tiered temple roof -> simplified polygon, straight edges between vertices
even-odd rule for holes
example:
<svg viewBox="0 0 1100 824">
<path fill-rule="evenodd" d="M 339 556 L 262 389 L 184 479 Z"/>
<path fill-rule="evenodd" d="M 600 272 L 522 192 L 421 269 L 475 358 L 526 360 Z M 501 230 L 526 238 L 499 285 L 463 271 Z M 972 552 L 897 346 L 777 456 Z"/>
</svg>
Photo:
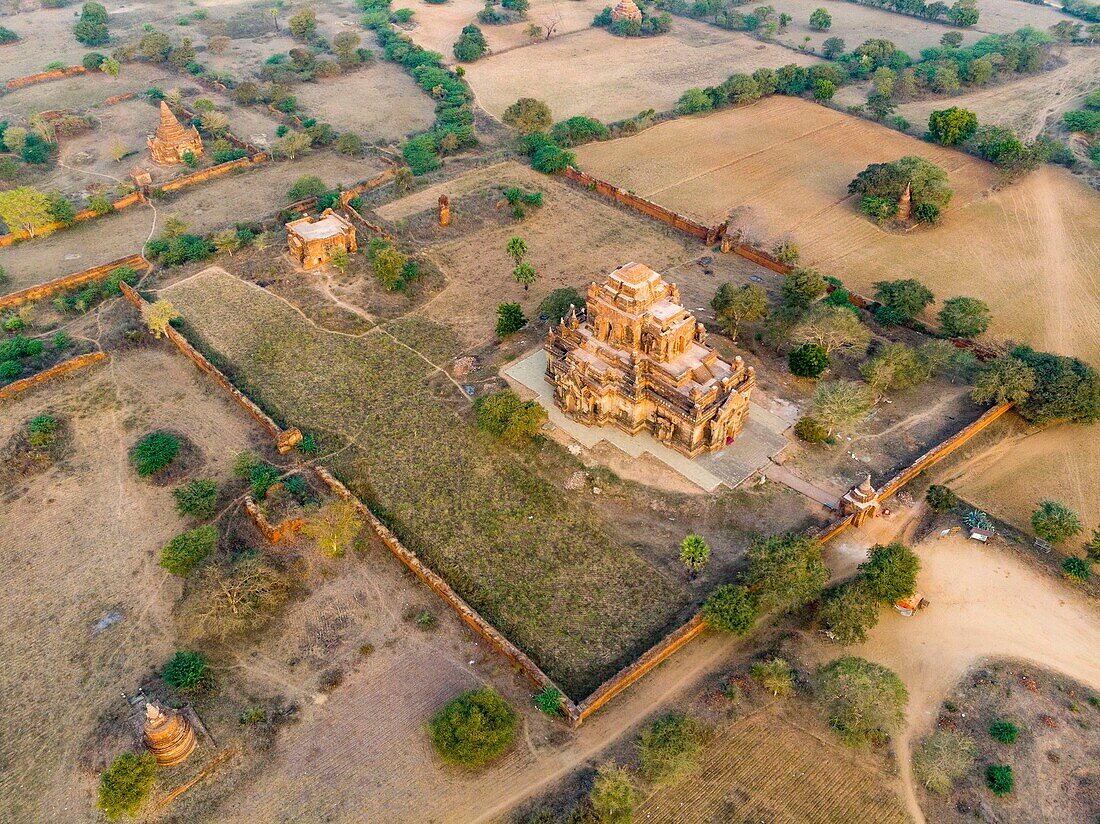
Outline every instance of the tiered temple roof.
<svg viewBox="0 0 1100 824">
<path fill-rule="evenodd" d="M 197 157 L 203 153 L 203 143 L 197 129 L 192 125 L 189 129 L 184 127 L 175 116 L 166 102 L 162 100 L 160 106 L 160 122 L 155 134 L 147 139 L 147 144 L 154 162 L 163 165 L 178 164 L 184 162 L 184 156 L 189 152 Z"/>
</svg>

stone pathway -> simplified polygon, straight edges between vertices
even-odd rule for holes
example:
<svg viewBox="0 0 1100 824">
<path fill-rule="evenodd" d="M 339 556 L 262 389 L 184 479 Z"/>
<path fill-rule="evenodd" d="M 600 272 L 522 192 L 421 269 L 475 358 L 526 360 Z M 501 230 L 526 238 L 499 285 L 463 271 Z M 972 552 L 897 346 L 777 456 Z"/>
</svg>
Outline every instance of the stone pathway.
<svg viewBox="0 0 1100 824">
<path fill-rule="evenodd" d="M 809 482 L 782 466 L 774 465 L 764 472 L 768 480 L 783 484 L 811 499 L 818 502 L 831 509 L 836 509 L 843 494 L 844 493 L 826 490 Z"/>
</svg>

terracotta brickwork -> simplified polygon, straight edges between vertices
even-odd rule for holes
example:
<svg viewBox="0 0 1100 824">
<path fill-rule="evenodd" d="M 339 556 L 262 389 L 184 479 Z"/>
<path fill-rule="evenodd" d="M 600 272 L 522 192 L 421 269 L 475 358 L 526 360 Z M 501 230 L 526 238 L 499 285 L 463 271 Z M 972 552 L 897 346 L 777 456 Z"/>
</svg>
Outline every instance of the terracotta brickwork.
<svg viewBox="0 0 1100 824">
<path fill-rule="evenodd" d="M 244 499 L 243 504 L 246 512 L 269 543 L 274 545 L 280 543 L 284 538 L 288 538 L 298 533 L 306 522 L 304 518 L 287 518 L 277 524 L 271 524 L 252 496 L 248 495 Z"/>
<path fill-rule="evenodd" d="M 235 171 L 239 169 L 250 168 L 268 161 L 268 156 L 263 153 L 258 153 L 250 157 L 245 157 L 234 161 L 230 161 L 202 170 L 174 178 L 158 187 L 165 193 L 173 192 Z"/>
<path fill-rule="evenodd" d="M 43 72 L 10 80 L 6 82 L 5 87 L 10 90 L 26 87 L 40 83 L 69 77 L 80 74 L 86 73 L 87 70 L 82 66 L 72 66 L 52 71 Z"/>
<path fill-rule="evenodd" d="M 40 384 L 85 368 L 106 359 L 106 355 L 102 352 L 93 352 L 73 358 L 58 364 L 44 371 L 23 379 L 15 381 L 5 386 L 0 388 L 0 400 L 12 397 Z"/>
<path fill-rule="evenodd" d="M 61 291 L 67 291 L 90 282 L 103 281 L 111 271 L 120 267 L 130 267 L 140 272 L 149 270 L 150 266 L 146 260 L 137 254 L 126 257 L 32 287 L 0 297 L 0 310 L 44 298 Z"/>
<path fill-rule="evenodd" d="M 69 225 L 53 222 L 38 228 L 33 236 L 25 232 L 12 232 L 0 237 L 0 248 L 9 246 L 18 241 L 25 240 L 35 237 L 43 237 L 53 232 L 65 229 Z M 135 192 L 112 202 L 112 206 L 115 211 L 123 209 L 143 201 L 145 196 L 140 192 Z M 73 223 L 81 222 L 102 216 L 89 208 L 76 213 Z"/>
</svg>

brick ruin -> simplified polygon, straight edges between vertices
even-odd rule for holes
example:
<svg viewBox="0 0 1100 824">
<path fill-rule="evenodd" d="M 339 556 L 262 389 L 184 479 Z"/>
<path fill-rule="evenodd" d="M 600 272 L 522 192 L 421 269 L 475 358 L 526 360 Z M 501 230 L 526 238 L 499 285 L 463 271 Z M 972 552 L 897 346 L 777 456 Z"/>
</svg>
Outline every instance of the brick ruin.
<svg viewBox="0 0 1100 824">
<path fill-rule="evenodd" d="M 554 387 L 554 403 L 573 419 L 589 425 L 613 425 L 633 436 L 646 430 L 663 443 L 689 457 L 716 452 L 728 445 L 742 432 L 755 379 L 754 369 L 746 366 L 739 355 L 729 364 L 706 344 L 706 329 L 682 306 L 678 288 L 644 265 L 631 263 L 614 270 L 604 283 L 591 283 L 587 297 L 587 319 L 581 323 L 574 308 L 556 327 L 551 327 L 545 346 L 548 357 L 546 378 Z"/>
<path fill-rule="evenodd" d="M 147 143 L 153 162 L 159 165 L 175 165 L 185 162 L 185 155 L 190 153 L 195 157 L 201 156 L 204 150 L 202 140 L 195 125 L 186 130 L 173 113 L 167 103 L 162 100 L 160 104 L 160 123 L 155 134 L 147 138 Z"/>
<path fill-rule="evenodd" d="M 329 261 L 335 248 L 351 253 L 357 250 L 356 234 L 354 226 L 348 219 L 336 213 L 331 208 L 325 210 L 318 219 L 308 216 L 289 222 L 285 226 L 287 232 L 289 252 L 302 267 L 308 270 L 323 265 Z"/>
<path fill-rule="evenodd" d="M 643 16 L 641 11 L 633 0 L 621 0 L 612 8 L 611 17 L 611 22 L 626 21 L 642 22 Z"/>
</svg>

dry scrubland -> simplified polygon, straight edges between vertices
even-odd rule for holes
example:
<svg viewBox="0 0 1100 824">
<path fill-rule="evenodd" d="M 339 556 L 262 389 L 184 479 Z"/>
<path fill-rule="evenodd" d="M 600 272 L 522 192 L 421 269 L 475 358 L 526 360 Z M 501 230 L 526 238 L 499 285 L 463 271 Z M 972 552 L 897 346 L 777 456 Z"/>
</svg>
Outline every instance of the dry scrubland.
<svg viewBox="0 0 1100 824">
<path fill-rule="evenodd" d="M 861 821 L 883 824 L 903 824 L 910 821 L 891 786 L 895 780 L 874 769 L 860 753 L 822 739 L 823 730 L 811 732 L 787 719 L 771 705 L 725 729 L 706 745 L 699 767 L 673 785 L 651 794 L 636 811 L 634 821 L 685 824 L 708 821 L 742 824 L 764 821 L 788 824 L 833 824 Z"/>
<path fill-rule="evenodd" d="M 332 124 L 340 132 L 354 132 L 371 141 L 384 140 L 399 140 L 413 133 L 430 129 L 435 120 L 434 103 L 399 66 L 379 59 L 351 74 L 314 83 L 299 84 L 293 88 L 304 114 Z"/>
<path fill-rule="evenodd" d="M 290 423 L 321 436 L 324 443 L 349 447 L 331 460 L 334 468 L 362 498 L 374 502 L 414 549 L 470 601 L 574 695 L 584 694 L 654 641 L 673 618 L 683 595 L 684 583 L 662 578 L 638 555 L 610 539 L 596 515 L 586 507 L 565 504 L 563 493 L 538 478 L 511 453 L 479 435 L 455 411 L 452 385 L 431 382 L 432 370 L 420 358 L 383 334 L 338 338 L 319 331 L 282 301 L 215 268 L 164 291 L 203 340 L 229 362 L 242 388 Z"/>
<path fill-rule="evenodd" d="M 228 400 L 208 392 L 192 366 L 170 350 L 115 353 L 110 364 L 5 404 L 0 419 L 0 448 L 5 448 L 12 434 L 39 413 L 55 415 L 71 432 L 71 444 L 61 464 L 30 476 L 6 477 L 0 508 L 0 561 L 5 571 L 5 595 L 0 604 L 0 657 L 6 662 L 0 679 L 0 807 L 9 821 L 84 820 L 93 818 L 85 760 L 96 753 L 103 735 L 95 732 L 101 715 L 118 709 L 120 691 L 133 691 L 147 673 L 172 655 L 176 630 L 170 612 L 181 591 L 180 582 L 155 564 L 158 548 L 187 526 L 176 514 L 169 488 L 138 479 L 128 461 L 128 450 L 142 434 L 160 427 L 184 434 L 199 449 L 193 476 L 228 476 L 234 453 L 250 446 L 257 430 Z M 120 615 L 118 622 L 99 630 L 94 624 L 114 612 Z"/>
<path fill-rule="evenodd" d="M 87 221 L 47 237 L 20 243 L 0 251 L 0 260 L 11 280 L 4 291 L 15 291 L 140 251 L 154 227 L 154 207 L 156 211 L 155 233 L 160 233 L 167 216 L 174 215 L 183 220 L 192 232 L 209 233 L 239 221 L 258 220 L 276 212 L 286 204 L 286 192 L 301 175 L 315 174 L 334 186 L 339 183 L 349 185 L 371 177 L 381 169 L 379 162 L 368 158 L 352 158 L 327 152 L 308 155 L 293 161 L 272 162 L 239 174 L 232 174 L 186 189 L 168 199 L 147 205 L 136 205 L 115 214 Z"/>
<path fill-rule="evenodd" d="M 556 120 L 582 114 L 610 122 L 632 116 L 645 109 L 670 110 L 687 87 L 719 84 L 732 73 L 793 63 L 807 65 L 817 62 L 817 58 L 760 42 L 740 33 L 726 31 L 684 18 L 675 18 L 671 33 L 649 38 L 616 38 L 603 29 L 591 29 L 526 48 L 489 56 L 466 66 L 466 77 L 482 106 L 498 118 L 518 97 L 531 96 L 547 102 Z"/>
</svg>

